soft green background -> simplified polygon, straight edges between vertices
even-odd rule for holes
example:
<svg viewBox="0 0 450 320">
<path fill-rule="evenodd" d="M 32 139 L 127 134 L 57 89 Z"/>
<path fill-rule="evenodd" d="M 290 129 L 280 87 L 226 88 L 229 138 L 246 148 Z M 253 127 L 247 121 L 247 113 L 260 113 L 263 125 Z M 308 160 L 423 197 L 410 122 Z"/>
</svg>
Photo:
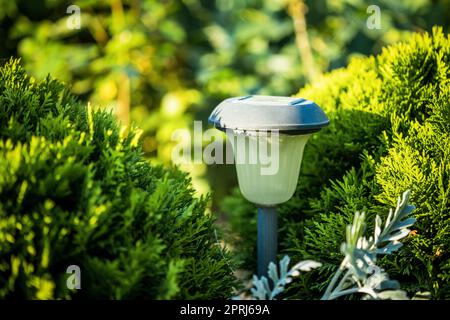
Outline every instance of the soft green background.
<svg viewBox="0 0 450 320">
<path fill-rule="evenodd" d="M 292 95 L 315 75 L 346 65 L 349 58 L 355 55 L 378 54 L 384 45 L 400 41 L 413 31 L 429 31 L 434 24 L 448 28 L 450 17 L 450 0 L 427 1 L 423 0 L 409 1 L 313 0 L 304 2 L 299 0 L 177 0 L 173 1 L 103 0 L 64 1 L 60 0 L 0 0 L 0 57 L 6 58 L 12 55 L 20 57 L 28 72 L 38 78 L 44 78 L 48 73 L 70 84 L 74 93 L 98 106 L 109 107 L 116 111 L 130 107 L 129 119 L 144 130 L 143 144 L 147 156 L 155 161 L 170 164 L 172 149 L 175 143 L 171 139 L 173 131 L 178 128 L 192 129 L 194 119 L 205 121 L 214 106 L 226 97 L 252 93 L 282 95 Z M 191 172 L 198 193 L 214 190 L 214 207 L 236 182 L 234 166 L 187 165 L 182 168 Z M 296 34 L 291 13 L 303 6 L 307 25 L 306 34 L 309 40 L 313 63 L 302 63 L 302 57 L 296 44 Z M 67 9 L 73 3 L 81 8 L 81 30 L 72 30 L 67 27 Z M 378 5 L 381 10 L 381 30 L 371 30 L 366 27 L 369 5 Z"/>
</svg>

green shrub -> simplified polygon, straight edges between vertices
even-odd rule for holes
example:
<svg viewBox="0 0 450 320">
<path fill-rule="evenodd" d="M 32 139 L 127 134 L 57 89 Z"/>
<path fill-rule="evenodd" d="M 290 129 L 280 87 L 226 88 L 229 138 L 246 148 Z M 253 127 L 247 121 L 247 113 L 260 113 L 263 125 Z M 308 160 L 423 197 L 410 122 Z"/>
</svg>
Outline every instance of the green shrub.
<svg viewBox="0 0 450 320">
<path fill-rule="evenodd" d="M 374 233 L 369 236 L 365 236 L 366 225 L 364 212 L 356 212 L 352 224 L 346 227 L 346 238 L 341 247 L 341 253 L 345 256 L 330 281 L 323 295 L 320 300 L 332 300 L 348 296 L 355 297 L 359 296 L 363 299 L 398 299 L 402 300 L 409 299 L 405 291 L 399 289 L 398 281 L 390 279 L 388 274 L 377 265 L 378 256 L 389 255 L 397 251 L 403 245 L 400 240 L 408 236 L 411 230 L 409 228 L 417 221 L 411 214 L 415 209 L 414 205 L 408 204 L 410 193 L 408 189 L 398 198 L 397 207 L 390 210 L 385 223 L 376 215 Z M 280 261 L 278 266 L 272 262 L 268 265 L 267 276 L 253 276 L 253 286 L 250 291 L 251 299 L 264 300 L 273 300 L 285 290 L 287 285 L 291 283 L 294 277 L 300 276 L 300 271 L 308 272 L 323 265 L 315 260 L 306 260 L 299 262 L 288 270 L 290 258 L 286 255 Z M 245 297 L 245 293 L 235 298 Z"/>
<path fill-rule="evenodd" d="M 189 179 L 180 171 L 151 166 L 143 157 L 139 141 L 139 130 L 131 129 L 129 134 L 121 130 L 110 113 L 94 110 L 77 101 L 61 83 L 48 77 L 44 82 L 36 82 L 25 74 L 17 61 L 12 60 L 0 69 L 0 298 L 46 299 L 51 298 L 139 299 L 172 298 L 229 298 L 236 283 L 231 271 L 232 263 L 216 238 L 212 217 L 205 213 L 207 198 L 194 198 Z M 71 265 L 78 265 L 81 270 L 81 290 L 69 290 L 66 285 L 67 269 Z"/>
<path fill-rule="evenodd" d="M 417 219 L 414 232 L 405 240 L 405 246 L 398 255 L 384 258 L 382 264 L 390 276 L 400 281 L 403 288 L 411 292 L 422 290 L 431 291 L 434 298 L 450 298 L 450 107 L 450 39 L 438 28 L 434 28 L 432 34 L 415 34 L 408 43 L 401 43 L 387 48 L 377 57 L 359 58 L 352 60 L 347 68 L 336 70 L 301 90 L 298 95 L 313 100 L 325 110 L 330 119 L 330 126 L 314 135 L 306 147 L 298 187 L 295 195 L 289 202 L 280 206 L 280 254 L 288 253 L 297 260 L 314 259 L 323 262 L 323 266 L 290 287 L 289 294 L 301 298 L 317 298 L 342 256 L 338 250 L 344 236 L 345 225 L 350 224 L 354 210 L 365 210 L 371 222 L 376 213 L 381 213 L 394 204 L 391 200 L 405 189 L 412 189 L 411 201 L 417 208 L 415 215 Z M 256 234 L 251 223 L 242 223 L 242 218 L 254 219 L 255 213 L 245 211 L 237 224 L 238 218 L 231 219 L 233 229 L 240 234 Z M 235 196 L 225 200 L 224 209 L 232 210 L 246 201 Z M 247 267 L 251 266 L 252 259 L 248 259 Z"/>
</svg>

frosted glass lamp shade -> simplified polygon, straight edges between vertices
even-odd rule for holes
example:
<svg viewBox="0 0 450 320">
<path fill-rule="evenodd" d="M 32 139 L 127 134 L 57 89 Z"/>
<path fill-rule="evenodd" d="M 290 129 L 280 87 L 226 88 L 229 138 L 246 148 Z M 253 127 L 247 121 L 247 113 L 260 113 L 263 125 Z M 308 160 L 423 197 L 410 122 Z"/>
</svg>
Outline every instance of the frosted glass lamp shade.
<svg viewBox="0 0 450 320">
<path fill-rule="evenodd" d="M 261 206 L 273 206 L 288 201 L 293 195 L 296 189 L 304 148 L 311 134 L 296 135 L 282 134 L 276 135 L 276 140 L 273 136 L 247 132 L 245 133 L 235 133 L 233 136 L 234 141 L 232 143 L 238 180 L 240 189 L 244 197 L 251 202 Z M 278 147 L 274 146 L 274 141 L 277 141 Z"/>
<path fill-rule="evenodd" d="M 329 124 L 329 119 L 320 107 L 312 101 L 303 98 L 274 96 L 249 95 L 240 97 L 235 97 L 224 100 L 214 109 L 208 119 L 217 129 L 225 131 L 230 139 L 243 141 L 246 143 L 236 143 L 232 141 L 235 162 L 240 189 L 245 198 L 260 206 L 273 206 L 288 201 L 295 192 L 305 145 L 312 133 L 317 132 Z M 265 158 L 259 155 L 269 154 L 273 150 L 277 151 L 268 157 L 271 161 L 275 160 L 275 169 L 272 163 L 268 164 Z M 274 144 L 273 136 L 277 136 L 276 148 L 263 149 Z"/>
</svg>

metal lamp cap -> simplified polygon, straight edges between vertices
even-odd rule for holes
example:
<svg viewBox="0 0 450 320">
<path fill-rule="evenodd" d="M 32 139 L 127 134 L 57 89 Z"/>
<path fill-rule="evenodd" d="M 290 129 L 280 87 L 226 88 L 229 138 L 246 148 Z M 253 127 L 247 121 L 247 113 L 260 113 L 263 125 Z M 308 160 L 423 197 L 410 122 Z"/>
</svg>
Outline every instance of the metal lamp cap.
<svg viewBox="0 0 450 320">
<path fill-rule="evenodd" d="M 329 120 L 321 108 L 312 101 L 301 98 L 274 96 L 250 95 L 249 96 L 235 97 L 227 99 L 220 103 L 213 111 L 207 120 L 217 128 L 223 130 L 229 129 L 234 130 L 254 131 L 261 130 L 278 130 L 281 132 L 292 134 L 304 134 L 318 131 L 329 124 Z"/>
</svg>

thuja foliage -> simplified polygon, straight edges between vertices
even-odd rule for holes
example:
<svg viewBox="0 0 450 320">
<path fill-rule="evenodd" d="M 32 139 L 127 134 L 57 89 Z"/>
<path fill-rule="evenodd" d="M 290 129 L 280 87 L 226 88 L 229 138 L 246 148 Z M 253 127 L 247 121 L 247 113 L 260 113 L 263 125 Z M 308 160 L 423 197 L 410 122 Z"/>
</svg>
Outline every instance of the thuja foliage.
<svg viewBox="0 0 450 320">
<path fill-rule="evenodd" d="M 411 214 L 415 207 L 409 204 L 410 191 L 406 191 L 401 198 L 399 197 L 395 211 L 391 209 L 384 224 L 380 216 L 376 216 L 373 236 L 366 237 L 365 232 L 366 227 L 365 212 L 356 212 L 352 223 L 346 227 L 346 238 L 341 247 L 341 252 L 345 256 L 331 279 L 321 299 L 326 300 L 332 300 L 346 296 L 359 294 L 364 299 L 408 299 L 405 291 L 401 290 L 398 281 L 390 279 L 387 273 L 377 265 L 378 255 L 390 255 L 403 246 L 400 241 L 410 233 L 410 228 L 416 220 Z M 268 268 L 268 276 L 271 281 L 266 277 L 253 277 L 253 287 L 251 291 L 251 298 L 261 300 L 273 300 L 284 291 L 287 285 L 292 282 L 293 278 L 299 276 L 301 271 L 307 272 L 320 267 L 322 263 L 311 260 L 301 261 L 288 270 L 290 258 L 286 255 L 279 263 L 279 269 L 272 261 Z"/>
<path fill-rule="evenodd" d="M 131 129 L 128 133 L 119 127 L 112 115 L 104 111 L 97 111 L 77 101 L 61 83 L 49 77 L 44 81 L 38 82 L 27 76 L 18 61 L 12 60 L 0 68 L 0 298 L 59 299 L 95 298 L 120 299 L 215 298 L 228 297 L 235 283 L 230 257 L 218 243 L 211 216 L 205 213 L 206 198 L 195 198 L 188 178 L 179 171 L 150 165 L 143 157 L 139 139 L 139 130 Z M 69 290 L 66 284 L 68 277 L 67 268 L 72 265 L 80 266 L 81 274 L 81 290 Z"/>
<path fill-rule="evenodd" d="M 434 28 L 432 34 L 416 34 L 409 41 L 385 48 L 379 56 L 353 59 L 347 68 L 336 70 L 301 90 L 297 95 L 313 100 L 324 109 L 330 119 L 330 126 L 312 136 L 305 149 L 297 192 L 291 200 L 280 207 L 280 253 L 289 253 L 294 260 L 313 259 L 322 262 L 322 267 L 309 273 L 291 286 L 287 294 L 296 297 L 319 297 L 342 258 L 339 249 L 346 225 L 352 222 L 354 211 L 365 210 L 369 222 L 373 221 L 376 214 L 393 205 L 392 199 L 406 189 L 411 189 L 411 200 L 417 207 L 415 214 L 417 221 L 413 230 L 405 240 L 405 245 L 397 254 L 382 259 L 379 264 L 409 292 L 430 291 L 433 298 L 450 298 L 450 67 L 450 38 L 439 28 Z M 243 219 L 255 219 L 253 209 L 234 211 L 245 200 L 234 195 L 223 203 L 225 210 L 237 212 L 231 222 L 235 231 L 241 235 L 256 234 L 251 223 L 242 223 Z"/>
</svg>

